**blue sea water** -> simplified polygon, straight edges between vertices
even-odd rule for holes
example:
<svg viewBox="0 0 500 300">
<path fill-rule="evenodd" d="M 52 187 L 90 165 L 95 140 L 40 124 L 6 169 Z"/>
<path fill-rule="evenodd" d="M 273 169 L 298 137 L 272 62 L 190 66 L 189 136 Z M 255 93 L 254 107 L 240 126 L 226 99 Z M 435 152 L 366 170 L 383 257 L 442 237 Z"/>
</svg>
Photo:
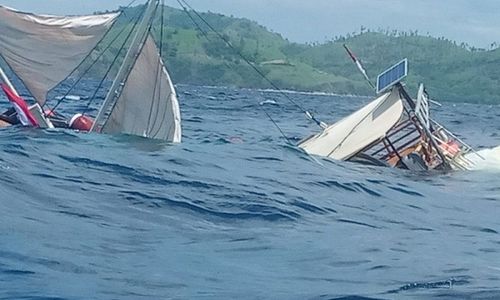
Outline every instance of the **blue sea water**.
<svg viewBox="0 0 500 300">
<path fill-rule="evenodd" d="M 436 173 L 418 173 L 312 158 L 286 143 L 261 109 L 266 109 L 277 121 L 289 138 L 297 140 L 318 130 L 278 92 L 180 86 L 179 93 L 183 118 L 183 143 L 176 145 L 134 137 L 14 128 L 0 130 L 0 299 L 365 299 L 500 299 L 500 171 L 487 162 L 485 169 L 466 172 Z M 436 110 L 436 118 L 476 147 L 486 149 L 500 145 L 500 107 L 464 104 L 447 104 Z M 370 99 L 328 95 L 288 94 L 325 121 L 333 123 Z M 65 107 L 70 111 L 81 109 L 85 105 L 75 100 Z"/>
</svg>

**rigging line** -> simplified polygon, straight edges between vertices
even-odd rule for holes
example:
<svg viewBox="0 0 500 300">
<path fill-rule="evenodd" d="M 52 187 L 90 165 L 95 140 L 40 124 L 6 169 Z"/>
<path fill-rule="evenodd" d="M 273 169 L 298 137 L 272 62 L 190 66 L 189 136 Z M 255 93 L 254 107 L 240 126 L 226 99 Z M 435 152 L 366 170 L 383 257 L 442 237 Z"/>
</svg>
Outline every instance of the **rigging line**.
<svg viewBox="0 0 500 300">
<path fill-rule="evenodd" d="M 111 47 L 118 39 L 127 30 L 127 26 L 124 26 L 124 27 L 114 38 L 107 46 L 104 50 L 103 49 L 97 58 L 93 60 L 93 61 L 72 85 L 70 88 L 51 110 L 54 113 L 56 109 L 66 98 L 89 72 Z"/>
<path fill-rule="evenodd" d="M 163 114 L 161 118 L 160 126 L 158 126 L 158 129 L 152 134 L 149 135 L 155 139 L 160 132 L 161 128 L 161 124 L 165 121 L 167 113 L 167 111 L 168 103 L 166 108 L 162 110 L 163 112 Z M 169 130 L 166 132 L 171 132 L 172 130 L 172 126 L 170 126 Z M 172 93 L 171 92 L 168 96 L 169 100 L 172 96 Z M 157 118 L 156 116 L 155 121 L 156 123 Z M 175 122 L 173 123 L 175 124 Z M 175 125 L 173 126 L 175 127 Z"/>
<path fill-rule="evenodd" d="M 287 137 L 282 129 L 277 123 L 266 110 L 262 107 L 261 106 L 262 111 L 266 114 L 269 119 L 278 130 L 287 143 L 292 146 L 295 146 L 295 144 L 291 142 L 291 140 Z"/>
<path fill-rule="evenodd" d="M 209 39 L 208 34 L 189 12 L 186 7 L 182 6 L 182 4 L 178 1 L 177 1 L 181 6 L 183 9 L 183 10 L 188 16 L 198 29 L 200 30 L 207 40 L 210 40 L 210 37 Z"/>
<path fill-rule="evenodd" d="M 209 35 L 195 19 L 186 8 L 181 4 L 183 3 L 179 3 L 183 9 L 183 10 L 202 34 L 207 41 L 210 42 L 211 38 L 210 39 Z M 261 107 L 265 114 L 268 118 L 278 130 L 287 143 L 294 146 L 294 145 L 286 135 L 284 132 L 274 119 L 265 109 L 265 108 Z M 234 68 L 230 64 L 225 61 L 224 60 L 224 64 L 229 68 Z"/>
<path fill-rule="evenodd" d="M 0 67 L 2 62 L 7 66 L 9 71 L 14 74 L 15 78 L 18 79 L 23 86 L 26 91 L 34 98 L 31 94 L 31 92 L 27 87 L 27 85 L 24 80 L 17 75 L 12 67 L 1 53 L 0 55 Z M 35 98 L 35 102 L 38 103 L 38 102 Z M 15 84 L 13 83 L 12 83 L 13 85 Z M 20 93 L 19 90 L 18 92 Z"/>
<path fill-rule="evenodd" d="M 153 125 L 158 123 L 159 124 L 157 129 L 153 134 L 152 132 L 154 128 L 153 126 L 151 129 L 150 136 L 156 138 L 157 136 L 160 132 L 163 124 L 166 118 L 168 106 L 170 106 L 168 102 L 163 110 L 163 114 L 161 118 L 159 123 L 157 122 L 158 118 L 158 114 L 160 109 L 160 102 L 162 82 L 161 77 L 166 76 L 163 68 L 166 68 L 165 63 L 161 58 L 162 57 L 160 54 L 160 59 L 159 63 L 161 64 L 160 72 L 159 77 L 160 75 L 160 82 L 158 98 L 157 107 Z M 169 93 L 166 97 L 167 100 L 168 98 L 171 102 L 172 97 L 176 95 L 174 93 L 170 88 L 170 82 L 169 84 L 169 88 L 170 92 Z M 166 80 L 171 80 L 168 76 Z M 160 52 L 161 54 L 162 50 L 160 47 Z M 163 2 L 162 0 L 163 4 L 164 6 L 164 0 Z M 172 131 L 170 129 L 168 132 Z"/>
<path fill-rule="evenodd" d="M 163 54 L 163 42 L 164 32 L 165 14 L 165 1 L 163 0 L 161 2 L 162 9 L 161 10 L 161 17 L 160 40 L 160 48 L 159 46 L 160 58 L 161 58 Z"/>
<path fill-rule="evenodd" d="M 160 42 L 158 62 L 156 69 L 156 75 L 152 101 L 148 118 L 148 122 L 147 126 L 148 134 L 152 132 L 153 128 L 150 129 L 152 118 L 153 111 L 153 107 L 156 103 L 156 112 L 154 120 L 153 125 L 156 124 L 156 120 L 158 116 L 159 105 L 160 105 L 162 77 L 163 69 L 162 61 L 163 47 L 164 27 L 165 9 L 164 11 L 165 5 L 164 0 L 161 3 L 162 7 L 161 11 L 160 32 Z M 158 89 L 158 99 L 156 99 L 156 92 Z M 160 85 L 158 88 L 158 81 Z"/>
<path fill-rule="evenodd" d="M 85 57 L 71 72 L 66 78 L 61 81 L 62 82 L 66 80 L 77 71 L 98 47 L 104 40 L 112 30 L 114 26 L 110 26 L 107 30 L 103 36 L 96 45 Z M 71 86 L 67 93 L 61 98 L 56 105 L 52 108 L 46 103 L 43 105 L 48 107 L 50 112 L 54 112 L 56 108 L 60 105 L 76 86 L 80 82 L 82 78 L 80 78 L 77 82 Z M 120 15 L 122 14 L 126 16 L 126 10 L 132 6 L 137 0 L 132 0 L 128 5 L 120 9 Z M 81 76 L 82 77 L 86 75 L 89 70 L 88 68 Z M 91 67 L 95 64 L 100 57 L 100 55 L 93 63 Z M 119 16 L 117 16 L 116 22 L 118 20 Z M 114 42 L 114 41 L 110 43 L 112 44 Z"/>
<path fill-rule="evenodd" d="M 210 43 L 211 39 L 208 34 L 201 26 L 193 17 L 186 8 L 180 3 L 179 3 L 183 8 L 183 10 L 188 16 L 194 24 L 202 33 L 206 40 Z M 295 146 L 285 134 L 284 132 L 277 123 L 272 117 L 265 109 L 265 108 L 261 107 L 261 108 L 273 124 L 278 130 L 281 134 L 287 143 L 293 146 Z M 224 64 L 229 68 L 235 68 L 232 66 L 228 63 L 224 61 Z"/>
<path fill-rule="evenodd" d="M 183 10 L 187 15 L 193 23 L 202 34 L 205 39 L 209 42 L 213 41 L 212 40 L 209 35 L 195 19 L 184 6 L 183 9 Z M 236 70 L 234 67 L 235 66 L 230 65 L 226 60 L 222 60 L 222 61 L 226 67 L 231 69 Z"/>
<path fill-rule="evenodd" d="M 89 100 L 83 112 L 82 111 L 83 116 L 89 110 L 90 106 L 95 99 L 99 90 L 102 88 L 105 81 L 115 64 L 120 56 L 120 54 L 123 50 L 125 48 L 126 44 L 131 37 L 137 26 L 142 18 L 142 17 L 146 11 L 146 7 L 145 7 L 141 14 L 139 14 L 137 19 L 134 24 L 132 28 L 123 42 L 121 46 L 114 59 L 107 70 L 95 91 L 92 96 Z"/>
<path fill-rule="evenodd" d="M 184 0 L 176 0 L 186 12 L 187 9 L 186 6 L 193 11 L 200 20 L 221 39 L 225 42 L 227 46 L 231 48 L 235 53 L 239 55 L 242 60 L 244 61 L 256 72 L 267 82 L 275 89 L 284 96 L 287 100 L 293 104 L 298 108 L 305 114 L 307 118 L 313 121 L 322 128 L 326 128 L 326 124 L 325 124 L 319 120 L 311 113 L 298 103 L 290 97 L 272 81 L 258 68 L 256 66 L 231 44 L 231 42 L 227 39 L 218 31 L 207 21 L 195 10 Z"/>
<path fill-rule="evenodd" d="M 136 0 L 132 0 L 131 2 L 122 9 L 121 10 L 124 14 L 125 12 L 125 10 L 129 8 L 136 2 L 138 1 Z"/>
<path fill-rule="evenodd" d="M 162 124 L 165 121 L 169 104 L 167 102 L 165 109 L 162 110 L 163 112 L 160 122 L 157 122 L 158 118 L 158 114 L 160 110 L 160 102 L 162 82 L 161 78 L 165 75 L 163 68 L 166 68 L 165 61 L 162 60 L 163 54 L 162 56 L 163 48 L 163 42 L 160 43 L 159 76 L 160 83 L 158 95 L 157 107 L 154 119 L 153 125 L 150 131 L 150 137 L 156 138 L 160 132 L 162 128 Z M 163 34 L 165 1 L 162 0 L 162 22 L 161 41 L 163 41 Z M 170 90 L 170 84 L 169 87 L 170 93 L 165 97 L 170 100 L 175 96 L 175 91 Z M 157 123 L 157 128 L 153 134 L 153 129 Z M 172 132 L 172 125 L 168 131 L 168 132 Z M 167 75 L 168 80 L 170 80 L 168 77 Z M 148 127 L 149 129 L 149 122 Z M 156 90 L 156 84 L 155 87 Z"/>
</svg>

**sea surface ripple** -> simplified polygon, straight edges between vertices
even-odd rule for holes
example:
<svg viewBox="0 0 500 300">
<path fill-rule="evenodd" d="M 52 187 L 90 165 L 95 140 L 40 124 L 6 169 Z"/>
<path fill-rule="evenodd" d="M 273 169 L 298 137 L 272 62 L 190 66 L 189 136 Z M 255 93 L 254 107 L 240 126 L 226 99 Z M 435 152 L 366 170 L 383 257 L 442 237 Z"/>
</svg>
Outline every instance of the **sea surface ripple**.
<svg viewBox="0 0 500 300">
<path fill-rule="evenodd" d="M 176 145 L 134 137 L 16 128 L 0 129 L 0 212 L 0 299 L 363 299 L 500 299 L 500 198 L 499 169 L 487 163 L 478 171 L 446 173 L 417 173 L 314 158 L 287 144 L 262 110 L 266 110 L 295 142 L 318 130 L 278 92 L 185 86 L 178 86 L 183 122 L 183 143 Z M 494 147 L 500 144 L 500 107 L 465 104 L 447 105 L 436 109 L 436 117 L 471 144 L 495 156 Z M 367 102 L 368 98 L 305 94 L 288 94 L 325 121 L 334 122 Z M 74 99 L 65 109 L 76 112 L 86 105 Z"/>
</svg>

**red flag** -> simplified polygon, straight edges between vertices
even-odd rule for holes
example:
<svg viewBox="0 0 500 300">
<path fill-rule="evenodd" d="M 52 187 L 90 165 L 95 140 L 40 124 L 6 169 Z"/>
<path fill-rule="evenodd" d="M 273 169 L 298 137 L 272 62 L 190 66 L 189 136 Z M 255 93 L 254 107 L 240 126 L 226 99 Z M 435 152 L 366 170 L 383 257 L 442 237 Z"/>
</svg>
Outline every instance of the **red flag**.
<svg viewBox="0 0 500 300">
<path fill-rule="evenodd" d="M 12 104 L 17 112 L 17 116 L 21 123 L 25 126 L 31 126 L 38 127 L 39 125 L 37 121 L 33 116 L 29 110 L 28 106 L 24 99 L 14 93 L 8 86 L 4 84 L 0 84 L 1 87 L 8 99 Z"/>
</svg>

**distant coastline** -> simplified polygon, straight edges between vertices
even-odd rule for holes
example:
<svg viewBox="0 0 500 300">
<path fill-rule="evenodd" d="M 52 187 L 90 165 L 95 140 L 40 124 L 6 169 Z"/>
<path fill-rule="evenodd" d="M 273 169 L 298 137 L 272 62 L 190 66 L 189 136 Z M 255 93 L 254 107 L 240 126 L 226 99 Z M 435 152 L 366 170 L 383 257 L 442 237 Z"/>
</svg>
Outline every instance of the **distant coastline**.
<svg viewBox="0 0 500 300">
<path fill-rule="evenodd" d="M 410 62 L 410 74 L 406 81 L 410 91 L 415 92 L 418 84 L 423 81 L 434 100 L 445 101 L 496 104 L 500 103 L 500 51 L 495 43 L 488 49 L 481 49 L 446 39 L 420 35 L 417 31 L 407 32 L 380 30 L 372 31 L 361 26 L 360 32 L 339 36 L 325 43 L 302 44 L 289 42 L 278 33 L 272 32 L 255 22 L 245 19 L 230 17 L 210 12 L 201 14 L 208 22 L 228 39 L 234 47 L 263 72 L 280 89 L 298 92 L 369 96 L 373 93 L 341 46 L 347 43 L 363 62 L 373 81 L 377 74 L 406 56 Z M 264 80 L 231 49 L 205 26 L 198 28 L 183 11 L 168 6 L 165 10 L 167 22 L 164 26 L 163 57 L 175 83 L 209 86 L 226 86 L 259 89 L 269 89 L 273 88 Z M 134 7 L 127 10 L 114 30 L 117 32 L 130 24 L 130 20 L 139 12 L 140 7 Z M 158 43 L 160 22 L 156 20 L 153 31 Z"/>
</svg>

